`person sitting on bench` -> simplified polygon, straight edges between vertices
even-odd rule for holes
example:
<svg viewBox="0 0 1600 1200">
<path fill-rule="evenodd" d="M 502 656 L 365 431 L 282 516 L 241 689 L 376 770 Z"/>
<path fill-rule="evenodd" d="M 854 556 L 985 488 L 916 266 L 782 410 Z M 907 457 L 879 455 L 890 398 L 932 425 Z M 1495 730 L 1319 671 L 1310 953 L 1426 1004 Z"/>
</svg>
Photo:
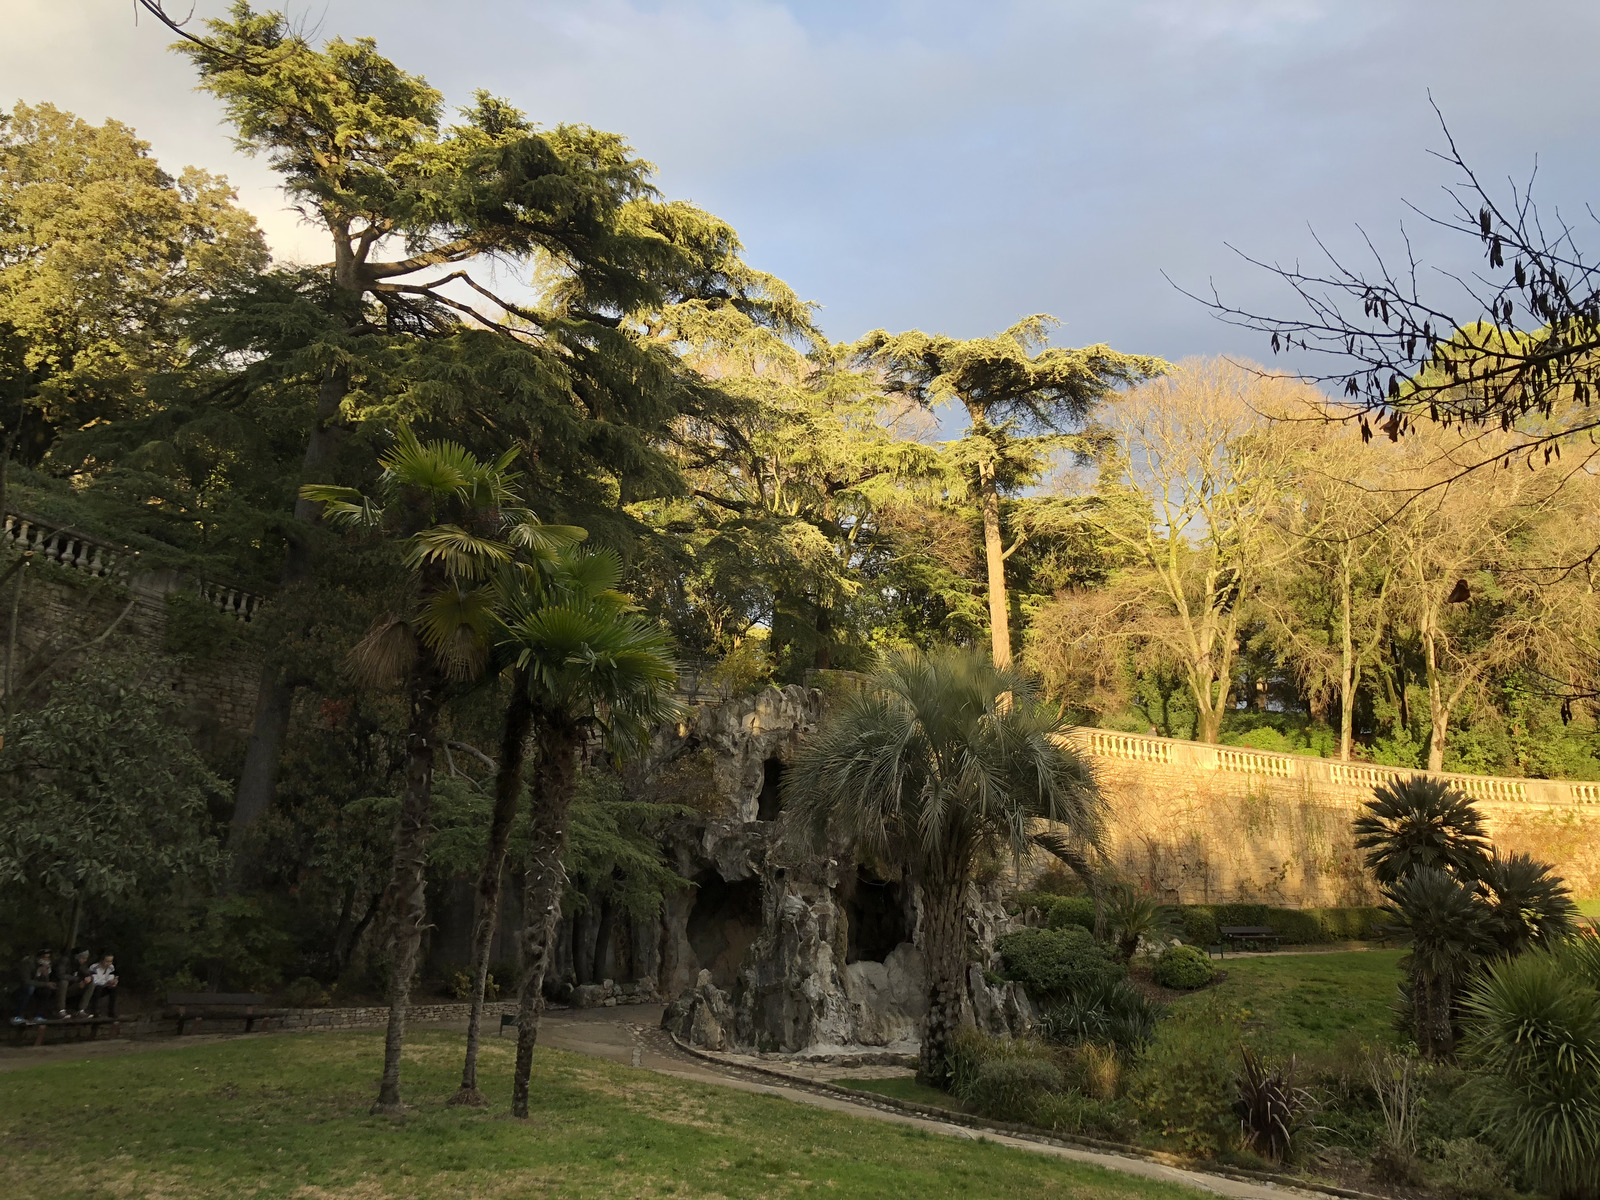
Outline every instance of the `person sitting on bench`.
<svg viewBox="0 0 1600 1200">
<path fill-rule="evenodd" d="M 101 999 L 104 998 L 107 1004 L 107 1016 L 113 1020 L 117 1017 L 117 979 L 114 955 L 107 953 L 93 966 L 89 991 L 89 1007 L 87 1015 L 98 1016 L 98 1010 Z"/>
<path fill-rule="evenodd" d="M 58 1018 L 66 1019 L 75 1012 L 80 1017 L 86 1016 L 89 994 L 92 984 L 91 978 L 92 966 L 88 949 L 79 949 L 76 953 L 63 958 L 59 970 L 61 1002 L 64 1006 L 57 1013 Z"/>
<path fill-rule="evenodd" d="M 17 1025 L 24 1024 L 28 1019 L 30 1009 L 34 1008 L 36 993 L 48 996 L 54 991 L 55 983 L 53 976 L 52 951 L 46 947 L 32 957 L 23 959 L 20 964 L 20 979 L 18 1007 L 11 1024 Z M 34 1021 L 44 1021 L 44 1016 L 34 1015 Z"/>
</svg>

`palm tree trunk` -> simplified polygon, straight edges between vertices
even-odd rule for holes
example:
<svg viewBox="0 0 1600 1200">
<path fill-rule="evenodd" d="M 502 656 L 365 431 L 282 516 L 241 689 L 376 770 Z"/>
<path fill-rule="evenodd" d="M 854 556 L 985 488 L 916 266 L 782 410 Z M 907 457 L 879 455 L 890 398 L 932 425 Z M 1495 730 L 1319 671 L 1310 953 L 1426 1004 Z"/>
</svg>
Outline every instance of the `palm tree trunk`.
<svg viewBox="0 0 1600 1200">
<path fill-rule="evenodd" d="M 1006 669 L 1011 663 L 1011 651 L 1003 543 L 1000 523 L 998 490 L 992 465 L 980 464 L 978 472 L 982 514 L 993 659 L 995 666 Z"/>
<path fill-rule="evenodd" d="M 964 906 L 965 886 L 960 873 L 945 873 L 941 877 L 922 880 L 924 950 L 929 970 L 929 1008 L 923 1024 L 917 1081 L 931 1086 L 944 1087 L 948 1077 L 948 1058 L 956 1035 L 964 1020 L 965 977 L 968 957 Z"/>
<path fill-rule="evenodd" d="M 425 888 L 434 755 L 434 738 L 442 701 L 442 683 L 430 660 L 426 660 L 414 671 L 408 687 L 410 712 L 407 742 L 408 759 L 405 784 L 394 839 L 394 854 L 390 886 L 391 908 L 390 1010 L 385 1043 L 385 1058 L 378 1097 L 371 1111 L 375 1113 L 401 1112 L 400 1083 L 401 1053 L 412 981 L 416 970 L 426 915 Z"/>
<path fill-rule="evenodd" d="M 500 759 L 495 779 L 495 801 L 487 847 L 477 886 L 476 921 L 473 934 L 472 957 L 473 988 L 462 1079 L 459 1090 L 448 1102 L 453 1105 L 485 1106 L 489 1103 L 478 1089 L 476 1073 L 491 948 L 499 916 L 502 882 L 510 835 L 522 786 L 527 741 L 534 709 L 528 697 L 526 671 L 513 672 L 512 694 L 503 719 Z"/>
<path fill-rule="evenodd" d="M 543 983 L 553 948 L 566 876 L 561 859 L 565 847 L 568 811 L 576 783 L 581 731 L 571 720 L 559 715 L 553 720 L 544 722 L 543 753 L 532 793 L 532 833 L 524 881 L 524 928 L 522 933 L 519 990 L 518 1039 L 513 1088 L 513 1116 L 524 1119 L 529 1115 L 529 1078 L 543 1004 Z"/>
</svg>

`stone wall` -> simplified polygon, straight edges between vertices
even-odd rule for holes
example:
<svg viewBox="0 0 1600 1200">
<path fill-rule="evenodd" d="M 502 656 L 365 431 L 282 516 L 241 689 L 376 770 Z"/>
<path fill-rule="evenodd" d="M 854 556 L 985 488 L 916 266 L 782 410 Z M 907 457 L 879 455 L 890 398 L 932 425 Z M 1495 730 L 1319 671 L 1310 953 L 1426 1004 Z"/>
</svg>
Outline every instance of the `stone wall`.
<svg viewBox="0 0 1600 1200">
<path fill-rule="evenodd" d="M 258 597 L 167 571 L 141 571 L 130 553 L 100 541 L 63 533 L 49 534 L 46 527 L 8 513 L 0 527 L 0 543 L 12 553 L 0 555 L 0 563 L 13 563 L 16 551 L 30 553 L 30 563 L 21 573 L 20 595 L 13 592 L 16 576 L 3 589 L 9 633 L 10 601 L 17 596 L 16 650 L 10 666 L 14 688 L 24 688 L 44 675 L 48 679 L 29 696 L 43 695 L 51 681 L 65 677 L 95 655 L 121 649 L 149 655 L 159 678 L 181 703 L 186 723 L 204 753 L 224 758 L 238 749 L 251 728 L 259 680 L 259 660 L 246 635 L 261 602 Z M 175 628 L 173 621 L 188 621 L 194 628 Z"/>
<path fill-rule="evenodd" d="M 1078 730 L 1071 740 L 1091 760 L 1110 804 L 1108 849 L 1115 863 L 1170 903 L 1256 901 L 1295 908 L 1371 904 L 1379 898 L 1352 840 L 1351 823 L 1378 784 L 1408 773 L 1389 768 L 1094 730 Z M 1553 863 L 1579 896 L 1600 895 L 1600 783 L 1444 775 L 1476 800 L 1497 846 Z"/>
</svg>

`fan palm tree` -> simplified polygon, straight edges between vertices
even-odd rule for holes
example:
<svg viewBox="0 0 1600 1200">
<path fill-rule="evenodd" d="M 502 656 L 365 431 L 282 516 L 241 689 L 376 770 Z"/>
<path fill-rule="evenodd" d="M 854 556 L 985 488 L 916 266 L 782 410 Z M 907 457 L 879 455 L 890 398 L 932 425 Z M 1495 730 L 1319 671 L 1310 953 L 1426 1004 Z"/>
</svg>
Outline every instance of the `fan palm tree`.
<svg viewBox="0 0 1600 1200">
<path fill-rule="evenodd" d="M 969 949 L 966 925 L 966 890 L 980 862 L 1005 850 L 1019 856 L 1029 851 L 1038 833 L 1067 834 L 1081 846 L 1098 846 L 1104 806 L 1089 767 L 1063 742 L 1064 721 L 1039 703 L 1032 679 L 966 649 L 896 655 L 860 691 L 849 696 L 801 755 L 785 786 L 787 816 L 819 840 L 840 833 L 858 850 L 902 865 L 921 896 L 923 945 L 929 968 L 929 1007 L 923 1023 L 919 1079 L 937 1085 L 947 1080 L 949 1047 L 961 1024 Z M 1055 823 L 1054 830 L 1040 831 L 1040 822 Z"/>
<path fill-rule="evenodd" d="M 1418 868 L 1431 867 L 1442 869 L 1466 882 L 1476 881 L 1487 866 L 1489 845 L 1482 816 L 1467 796 L 1443 781 L 1418 774 L 1374 788 L 1374 799 L 1366 804 L 1367 812 L 1353 821 L 1356 847 L 1367 851 L 1366 860 L 1381 885 L 1396 884 Z"/>
<path fill-rule="evenodd" d="M 564 552 L 548 571 L 542 590 L 508 604 L 500 637 L 527 692 L 538 755 L 530 787 L 531 838 L 524 868 L 524 927 L 520 941 L 518 1042 L 513 1087 L 513 1115 L 527 1117 L 532 1055 L 539 1031 L 543 984 L 566 879 L 561 859 L 566 840 L 567 820 L 584 747 L 597 735 L 619 752 L 642 746 L 660 724 L 676 715 L 677 667 L 662 629 L 635 613 L 631 599 L 617 590 L 623 567 L 613 550 Z"/>
<path fill-rule="evenodd" d="M 324 517 L 331 523 L 379 533 L 398 542 L 410 577 L 405 604 L 377 619 L 351 655 L 352 667 L 364 681 L 380 686 L 403 685 L 407 700 L 406 771 L 396 829 L 389 889 L 390 1007 L 384 1066 L 374 1112 L 400 1111 L 400 1065 L 406 1013 L 425 920 L 425 885 L 436 728 L 450 686 L 466 682 L 484 668 L 492 642 L 501 582 L 521 547 L 547 549 L 575 542 L 584 532 L 570 527 L 541 525 L 514 501 L 513 449 L 492 462 L 482 461 L 458 444 L 446 441 L 422 442 L 404 426 L 380 461 L 379 495 L 373 499 L 352 488 L 318 484 L 302 487 L 301 497 L 322 504 Z"/>
<path fill-rule="evenodd" d="M 1519 955 L 1538 945 L 1547 945 L 1566 937 L 1575 930 L 1577 909 L 1563 879 L 1555 874 L 1551 865 L 1533 859 L 1525 853 L 1502 855 L 1496 851 L 1482 874 L 1479 890 L 1490 905 L 1489 923 L 1492 935 L 1501 950 L 1508 955 Z"/>
<path fill-rule="evenodd" d="M 1391 909 L 1410 929 L 1413 947 L 1399 965 L 1409 975 L 1412 1024 L 1416 1043 L 1426 1057 L 1447 1059 L 1454 1050 L 1454 1009 L 1457 996 L 1471 974 L 1493 949 L 1489 907 L 1474 889 L 1439 867 L 1418 867 L 1386 890 Z"/>
</svg>

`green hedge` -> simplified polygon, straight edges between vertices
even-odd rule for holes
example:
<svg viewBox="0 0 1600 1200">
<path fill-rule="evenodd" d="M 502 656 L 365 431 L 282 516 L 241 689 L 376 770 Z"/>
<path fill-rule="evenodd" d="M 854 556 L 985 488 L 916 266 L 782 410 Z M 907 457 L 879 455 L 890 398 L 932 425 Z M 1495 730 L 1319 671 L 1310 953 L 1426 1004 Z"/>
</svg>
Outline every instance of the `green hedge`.
<svg viewBox="0 0 1600 1200">
<path fill-rule="evenodd" d="M 1273 929 L 1284 945 L 1302 945 L 1366 939 L 1375 936 L 1374 927 L 1385 922 L 1384 910 L 1373 907 L 1306 909 L 1288 909 L 1259 904 L 1182 905 L 1174 908 L 1182 941 L 1192 945 L 1208 946 L 1218 944 L 1222 926 L 1267 926 Z"/>
<path fill-rule="evenodd" d="M 1061 897 L 1049 908 L 1047 918 L 1047 927 L 1054 929 L 1076 926 L 1092 931 L 1095 923 L 1094 901 L 1089 896 Z"/>
<path fill-rule="evenodd" d="M 1070 926 L 1058 929 L 1028 928 L 1007 933 L 996 941 L 1006 977 L 1021 982 L 1035 1002 L 1063 998 L 1124 976 L 1125 970 L 1082 927 Z"/>
</svg>

